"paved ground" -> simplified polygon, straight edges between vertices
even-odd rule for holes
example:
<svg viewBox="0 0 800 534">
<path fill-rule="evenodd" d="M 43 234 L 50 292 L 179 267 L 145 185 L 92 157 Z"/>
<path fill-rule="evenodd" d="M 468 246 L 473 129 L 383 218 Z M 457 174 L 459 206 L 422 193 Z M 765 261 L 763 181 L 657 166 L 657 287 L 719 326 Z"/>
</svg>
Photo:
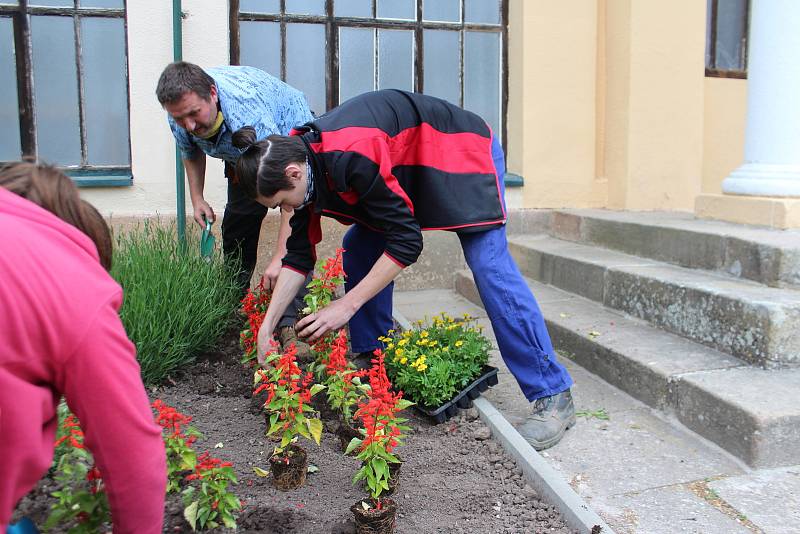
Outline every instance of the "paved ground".
<svg viewBox="0 0 800 534">
<path fill-rule="evenodd" d="M 588 372 L 573 362 L 562 358 L 575 380 L 573 393 L 577 409 L 582 415 L 560 444 L 541 454 L 617 533 L 723 533 L 728 534 L 757 532 L 781 534 L 800 533 L 800 466 L 765 470 L 752 470 L 726 452 Z M 451 290 L 426 290 L 395 293 L 395 307 L 407 318 L 413 321 L 445 311 L 454 316 L 469 313 L 486 326 L 485 331 L 492 338 L 492 332 L 484 311 Z M 500 383 L 484 396 L 513 424 L 520 422 L 528 409 L 528 404 L 495 349 L 491 364 L 500 367 Z"/>
</svg>

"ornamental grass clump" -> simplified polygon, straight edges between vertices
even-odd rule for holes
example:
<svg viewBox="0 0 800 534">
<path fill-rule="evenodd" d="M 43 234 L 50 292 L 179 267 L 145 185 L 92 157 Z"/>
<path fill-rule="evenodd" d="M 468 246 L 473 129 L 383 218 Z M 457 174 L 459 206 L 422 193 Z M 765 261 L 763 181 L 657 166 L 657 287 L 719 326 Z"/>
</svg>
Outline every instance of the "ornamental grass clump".
<svg viewBox="0 0 800 534">
<path fill-rule="evenodd" d="M 197 354 L 214 346 L 230 324 L 239 299 L 239 290 L 236 279 L 238 269 L 226 264 L 218 250 L 209 261 L 203 258 L 193 249 L 179 244 L 173 225 L 165 227 L 157 223 L 146 223 L 116 236 L 113 264 L 111 275 L 123 287 L 125 296 L 120 315 L 128 335 L 135 344 L 143 380 L 148 384 L 160 383 L 170 373 L 194 360 Z"/>
<path fill-rule="evenodd" d="M 402 398 L 403 392 L 394 392 L 385 371 L 384 356 L 380 350 L 376 350 L 373 365 L 368 372 L 370 389 L 365 399 L 360 403 L 354 417 L 363 424 L 362 438 L 353 438 L 347 449 L 347 454 L 357 451 L 356 457 L 362 461 L 362 466 L 354 476 L 353 483 L 364 480 L 370 497 L 369 501 L 362 501 L 361 505 L 365 510 L 370 508 L 381 509 L 384 503 L 381 495 L 390 490 L 391 465 L 398 466 L 401 462 L 394 453 L 394 449 L 401 444 L 409 427 L 403 424 L 408 420 L 397 414 L 415 403 Z"/>
<path fill-rule="evenodd" d="M 447 402 L 480 375 L 488 360 L 491 344 L 468 314 L 457 320 L 442 312 L 430 322 L 418 321 L 413 329 L 401 332 L 389 331 L 388 335 L 380 338 L 385 344 L 387 372 L 395 387 L 404 392 L 407 397 L 423 407 L 434 408 Z"/>
</svg>

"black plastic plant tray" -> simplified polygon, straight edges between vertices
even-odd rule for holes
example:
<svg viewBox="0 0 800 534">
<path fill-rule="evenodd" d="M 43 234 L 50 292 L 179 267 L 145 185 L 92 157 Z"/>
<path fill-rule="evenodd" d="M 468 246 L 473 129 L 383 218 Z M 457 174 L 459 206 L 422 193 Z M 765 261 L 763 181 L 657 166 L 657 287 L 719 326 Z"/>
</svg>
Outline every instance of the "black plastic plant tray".
<svg viewBox="0 0 800 534">
<path fill-rule="evenodd" d="M 429 408 L 415 404 L 416 409 L 428 416 L 437 424 L 442 423 L 454 416 L 458 413 L 459 409 L 467 409 L 472 407 L 473 403 L 473 399 L 477 398 L 480 394 L 498 383 L 497 373 L 499 369 L 487 365 L 483 367 L 480 376 L 446 403 L 436 408 Z"/>
</svg>

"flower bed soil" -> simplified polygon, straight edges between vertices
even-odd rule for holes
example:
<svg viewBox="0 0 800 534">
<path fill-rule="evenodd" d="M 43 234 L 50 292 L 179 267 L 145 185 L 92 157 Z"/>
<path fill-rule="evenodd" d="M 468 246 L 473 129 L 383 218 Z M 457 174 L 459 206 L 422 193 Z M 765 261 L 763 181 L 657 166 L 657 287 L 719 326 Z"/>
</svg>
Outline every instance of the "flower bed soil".
<svg viewBox="0 0 800 534">
<path fill-rule="evenodd" d="M 268 458 L 274 445 L 264 437 L 265 419 L 251 398 L 252 373 L 238 362 L 240 352 L 236 333 L 231 332 L 220 345 L 220 350 L 206 355 L 197 363 L 165 386 L 149 390 L 151 399 L 160 399 L 194 418 L 193 424 L 204 436 L 196 445 L 197 451 L 210 450 L 214 456 L 233 462 L 240 483 L 232 489 L 245 503 L 238 517 L 239 533 L 325 533 L 342 534 L 355 532 L 350 506 L 366 494 L 358 487 L 351 484 L 351 478 L 359 467 L 358 460 L 342 455 L 334 421 L 327 420 L 320 447 L 309 441 L 301 442 L 317 472 L 309 473 L 305 485 L 297 490 L 282 493 L 274 488 L 270 479 L 257 476 L 252 467 L 269 470 Z M 396 533 L 572 533 L 554 507 L 540 500 L 534 490 L 525 482 L 521 471 L 491 436 L 473 408 L 438 426 L 409 410 L 411 431 L 406 443 L 397 450 L 404 460 L 399 486 L 392 498 L 399 504 Z M 52 480 L 45 478 L 18 506 L 14 521 L 23 513 L 42 525 L 53 500 L 48 494 L 55 489 Z M 179 496 L 169 496 L 165 512 L 165 532 L 191 532 L 184 520 Z"/>
</svg>

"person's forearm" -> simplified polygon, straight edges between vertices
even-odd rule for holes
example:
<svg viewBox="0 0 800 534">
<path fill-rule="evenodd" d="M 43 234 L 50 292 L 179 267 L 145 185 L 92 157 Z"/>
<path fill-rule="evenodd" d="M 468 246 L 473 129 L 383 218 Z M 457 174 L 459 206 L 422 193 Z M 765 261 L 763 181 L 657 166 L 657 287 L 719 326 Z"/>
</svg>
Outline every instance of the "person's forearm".
<svg viewBox="0 0 800 534">
<path fill-rule="evenodd" d="M 193 204 L 198 200 L 204 199 L 204 188 L 206 161 L 206 154 L 201 154 L 192 159 L 183 159 L 184 166 L 186 171 L 187 179 L 189 186 L 190 198 Z"/>
<path fill-rule="evenodd" d="M 285 211 L 281 209 L 280 214 L 281 219 L 277 237 L 276 240 L 276 244 L 273 258 L 281 259 L 286 255 L 287 249 L 286 244 L 288 239 L 291 234 L 291 228 L 289 222 L 293 214 L 293 211 Z"/>
<path fill-rule="evenodd" d="M 284 268 L 281 271 L 271 297 L 270 303 L 259 333 L 259 343 L 266 342 L 272 335 L 278 321 L 294 298 L 298 291 L 302 286 L 305 279 L 305 276 L 291 269 Z"/>
</svg>

